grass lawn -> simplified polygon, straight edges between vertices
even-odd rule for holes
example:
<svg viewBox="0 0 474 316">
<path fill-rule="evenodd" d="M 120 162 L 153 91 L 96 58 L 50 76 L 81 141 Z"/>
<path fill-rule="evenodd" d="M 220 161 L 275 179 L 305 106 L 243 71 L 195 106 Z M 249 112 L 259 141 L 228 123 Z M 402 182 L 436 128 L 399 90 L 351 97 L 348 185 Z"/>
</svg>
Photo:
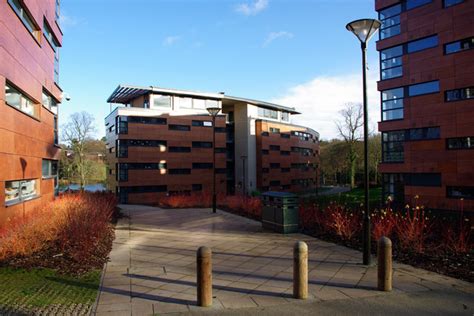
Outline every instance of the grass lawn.
<svg viewBox="0 0 474 316">
<path fill-rule="evenodd" d="M 353 207 L 359 206 L 360 204 L 364 202 L 364 188 L 356 188 L 352 190 L 344 193 L 340 193 L 332 195 L 325 195 L 313 197 L 310 198 L 309 201 L 313 201 L 322 205 L 326 205 L 331 202 L 335 202 L 341 204 L 346 204 Z M 369 204 L 373 207 L 379 207 L 381 203 L 381 197 L 382 191 L 380 187 L 374 188 L 369 188 Z"/>
<path fill-rule="evenodd" d="M 53 270 L 49 269 L 33 269 L 29 270 L 4 267 L 0 269 L 0 313 L 8 311 L 15 311 L 29 314 L 34 311 L 49 311 L 53 308 L 55 313 L 64 314 L 73 311 L 79 314 L 88 314 L 97 296 L 100 280 L 100 270 L 94 270 L 80 277 L 67 276 L 58 274 Z"/>
</svg>

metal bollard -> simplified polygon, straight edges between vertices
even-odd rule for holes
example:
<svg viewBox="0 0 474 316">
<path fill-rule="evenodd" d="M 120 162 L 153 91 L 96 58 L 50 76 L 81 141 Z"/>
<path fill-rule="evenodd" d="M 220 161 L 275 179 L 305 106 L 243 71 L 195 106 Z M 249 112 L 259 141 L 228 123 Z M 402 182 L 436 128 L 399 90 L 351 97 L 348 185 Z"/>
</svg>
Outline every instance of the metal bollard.
<svg viewBox="0 0 474 316">
<path fill-rule="evenodd" d="M 212 252 L 210 248 L 203 246 L 198 249 L 197 254 L 197 305 L 204 307 L 208 307 L 212 306 Z"/>
<path fill-rule="evenodd" d="M 384 236 L 379 239 L 378 244 L 377 250 L 378 270 L 378 282 L 377 286 L 380 291 L 392 291 L 392 243 L 390 239 Z"/>
<path fill-rule="evenodd" d="M 305 242 L 300 241 L 295 243 L 293 251 L 294 252 L 293 273 L 293 294 L 294 298 L 301 299 L 307 299 L 308 295 L 308 248 Z"/>
</svg>

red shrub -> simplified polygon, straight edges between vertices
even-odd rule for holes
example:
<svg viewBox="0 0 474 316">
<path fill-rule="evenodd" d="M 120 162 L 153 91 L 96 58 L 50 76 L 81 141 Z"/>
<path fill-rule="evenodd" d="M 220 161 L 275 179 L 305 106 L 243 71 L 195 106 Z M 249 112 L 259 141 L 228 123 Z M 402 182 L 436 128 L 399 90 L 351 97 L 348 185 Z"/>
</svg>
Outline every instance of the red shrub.
<svg viewBox="0 0 474 316">
<path fill-rule="evenodd" d="M 374 216 L 371 217 L 372 231 L 372 238 L 377 242 L 381 237 L 385 236 L 391 238 L 395 228 L 397 218 L 394 214 L 391 208 L 388 206 L 387 208 L 379 211 L 374 212 Z"/>
<path fill-rule="evenodd" d="M 327 216 L 325 216 L 324 223 L 324 227 L 330 227 L 335 234 L 345 240 L 349 240 L 357 233 L 358 233 L 361 227 L 361 222 L 359 212 L 355 213 L 353 211 L 349 210 L 342 206 L 331 203 L 326 209 Z"/>
<path fill-rule="evenodd" d="M 407 205 L 405 216 L 401 214 L 396 217 L 395 232 L 397 237 L 399 246 L 405 250 L 412 250 L 419 253 L 423 252 L 425 248 L 425 244 L 432 227 L 432 223 L 428 220 L 430 219 L 425 215 L 425 211 L 423 207 L 416 207 L 410 210 Z"/>
</svg>

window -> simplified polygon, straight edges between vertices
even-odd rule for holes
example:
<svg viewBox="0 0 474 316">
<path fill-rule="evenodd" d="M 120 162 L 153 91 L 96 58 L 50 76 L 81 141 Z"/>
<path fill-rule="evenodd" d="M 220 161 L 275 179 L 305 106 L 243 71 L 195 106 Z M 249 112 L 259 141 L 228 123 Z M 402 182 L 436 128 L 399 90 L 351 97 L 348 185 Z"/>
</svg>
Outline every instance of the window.
<svg viewBox="0 0 474 316">
<path fill-rule="evenodd" d="M 8 0 L 8 2 L 13 9 L 24 25 L 37 41 L 40 41 L 39 34 L 40 34 L 39 29 L 33 21 L 33 20 L 29 14 L 23 6 L 23 3 L 19 0 Z"/>
<path fill-rule="evenodd" d="M 119 158 L 124 158 L 128 157 L 128 146 L 125 141 L 126 140 L 118 140 L 120 139 L 116 140 L 116 157 Z"/>
<path fill-rule="evenodd" d="M 270 163 L 270 168 L 273 169 L 279 169 L 280 167 L 280 163 Z"/>
<path fill-rule="evenodd" d="M 213 146 L 212 142 L 203 142 L 193 141 L 192 143 L 192 147 L 195 148 L 212 148 Z"/>
<path fill-rule="evenodd" d="M 57 176 L 58 174 L 58 161 L 56 160 L 51 160 L 43 159 L 42 162 L 42 177 L 45 178 L 52 178 Z"/>
<path fill-rule="evenodd" d="M 205 100 L 205 108 L 212 107 L 219 107 L 219 104 L 217 100 Z"/>
<path fill-rule="evenodd" d="M 285 138 L 289 139 L 291 136 L 292 135 L 288 134 L 283 133 L 279 135 L 282 137 L 280 138 Z"/>
<path fill-rule="evenodd" d="M 405 174 L 404 176 L 405 182 L 406 185 L 411 186 L 437 187 L 441 186 L 441 174 L 437 173 L 413 173 L 409 174 Z"/>
<path fill-rule="evenodd" d="M 405 131 L 392 131 L 388 132 L 382 132 L 382 161 L 385 163 L 400 162 L 404 162 L 404 149 Z"/>
<path fill-rule="evenodd" d="M 311 134 L 303 132 L 297 131 L 293 131 L 292 130 L 291 135 L 298 137 L 301 140 L 306 141 L 310 141 L 308 140 L 313 139 L 313 136 Z"/>
<path fill-rule="evenodd" d="M 171 97 L 162 95 L 154 94 L 153 97 L 153 107 L 156 108 L 170 108 L 171 106 Z"/>
<path fill-rule="evenodd" d="M 55 3 L 55 18 L 58 23 L 60 19 L 60 0 L 56 0 Z"/>
<path fill-rule="evenodd" d="M 227 148 L 215 148 L 215 153 L 225 153 L 227 152 Z"/>
<path fill-rule="evenodd" d="M 430 48 L 435 47 L 438 45 L 438 37 L 439 36 L 436 35 L 432 36 L 417 40 L 407 43 L 407 53 L 411 53 L 416 52 Z"/>
<path fill-rule="evenodd" d="M 133 170 L 162 170 L 167 168 L 167 164 L 165 163 L 120 163 L 119 165 L 120 169 Z"/>
<path fill-rule="evenodd" d="M 466 50 L 473 49 L 474 47 L 474 37 L 470 37 L 470 38 L 465 39 L 450 43 L 446 44 L 445 44 L 444 48 L 445 54 L 450 54 Z"/>
<path fill-rule="evenodd" d="M 215 127 L 214 129 L 216 133 L 226 133 L 227 131 L 228 130 L 224 127 Z"/>
<path fill-rule="evenodd" d="M 188 125 L 184 125 L 170 124 L 169 126 L 169 130 L 184 131 L 190 131 L 190 126 Z"/>
<path fill-rule="evenodd" d="M 131 116 L 129 117 L 128 118 L 128 122 L 131 123 L 145 124 L 160 125 L 165 125 L 167 124 L 167 120 L 166 118 L 154 117 L 143 117 L 135 116 Z"/>
<path fill-rule="evenodd" d="M 12 205 L 24 201 L 37 197 L 39 195 L 38 184 L 37 180 L 33 180 L 5 181 L 5 205 Z"/>
<path fill-rule="evenodd" d="M 380 39 L 384 39 L 400 34 L 400 13 L 402 12 L 402 8 L 401 4 L 395 5 L 380 11 L 379 14 L 379 20 L 381 21 L 380 34 Z"/>
<path fill-rule="evenodd" d="M 288 112 L 286 112 L 282 111 L 281 114 L 281 120 L 287 122 L 289 121 L 289 117 L 290 113 Z"/>
<path fill-rule="evenodd" d="M 403 75 L 402 69 L 402 65 L 403 45 L 398 46 L 394 47 L 383 50 L 380 52 L 381 66 L 381 79 L 384 80 L 392 78 L 399 77 Z"/>
<path fill-rule="evenodd" d="M 191 174 L 191 169 L 183 168 L 179 168 L 175 169 L 169 169 L 168 172 L 171 175 L 178 175 Z"/>
<path fill-rule="evenodd" d="M 217 168 L 215 170 L 217 175 L 218 174 L 225 174 L 227 173 L 227 169 L 225 168 Z"/>
<path fill-rule="evenodd" d="M 464 100 L 469 99 L 473 99 L 474 97 L 474 87 L 467 87 L 469 88 L 464 88 L 451 90 L 445 91 L 445 101 L 448 102 Z"/>
<path fill-rule="evenodd" d="M 404 88 L 398 88 L 382 91 L 382 120 L 384 121 L 388 120 L 403 119 L 403 106 Z"/>
<path fill-rule="evenodd" d="M 444 0 L 444 4 L 443 2 L 445 8 L 456 5 L 457 4 L 463 3 L 465 1 L 463 0 Z"/>
<path fill-rule="evenodd" d="M 208 127 L 212 127 L 212 121 L 203 121 L 193 120 L 192 122 L 192 126 L 199 126 Z"/>
<path fill-rule="evenodd" d="M 59 141 L 58 126 L 58 117 L 56 114 L 54 117 L 54 143 L 55 145 L 59 145 Z"/>
<path fill-rule="evenodd" d="M 271 145 L 270 144 L 269 149 L 273 151 L 278 151 L 280 150 L 280 146 L 278 145 Z"/>
<path fill-rule="evenodd" d="M 455 198 L 459 199 L 463 198 L 464 199 L 470 199 L 468 200 L 474 199 L 474 186 L 447 186 L 447 197 L 450 198 Z"/>
<path fill-rule="evenodd" d="M 274 187 L 275 186 L 280 186 L 280 181 L 276 180 L 271 180 L 273 181 L 270 181 L 269 185 Z"/>
<path fill-rule="evenodd" d="M 269 132 L 262 132 L 261 135 L 264 136 L 269 136 Z"/>
<path fill-rule="evenodd" d="M 291 185 L 289 184 L 285 184 L 287 185 L 282 185 L 282 189 L 285 190 L 290 190 L 291 189 Z"/>
<path fill-rule="evenodd" d="M 158 147 L 163 148 L 161 147 L 166 147 L 167 142 L 166 141 L 158 140 L 147 140 L 127 139 L 122 139 L 124 140 L 120 140 L 121 144 L 126 146 L 133 147 Z"/>
<path fill-rule="evenodd" d="M 423 5 L 431 3 L 434 0 L 406 0 L 405 6 L 405 10 L 410 10 Z"/>
<path fill-rule="evenodd" d="M 282 151 L 279 153 L 283 156 L 289 156 L 290 155 L 290 151 Z"/>
<path fill-rule="evenodd" d="M 269 168 L 262 168 L 262 173 L 269 173 Z"/>
<path fill-rule="evenodd" d="M 120 192 L 118 193 L 152 193 L 163 192 L 167 192 L 167 186 L 165 185 L 160 185 L 156 186 L 142 186 L 120 187 Z"/>
<path fill-rule="evenodd" d="M 269 154 L 269 150 L 267 149 L 263 149 L 262 152 L 263 155 L 268 155 Z"/>
<path fill-rule="evenodd" d="M 192 166 L 193 169 L 212 169 L 213 167 L 213 163 L 193 163 Z"/>
<path fill-rule="evenodd" d="M 168 150 L 169 152 L 178 153 L 187 153 L 191 152 L 191 148 L 189 147 L 184 147 L 170 146 Z"/>
<path fill-rule="evenodd" d="M 427 128 L 422 128 L 410 129 L 408 132 L 409 134 L 407 138 L 411 141 L 418 140 L 422 140 L 439 139 L 440 137 L 440 128 L 438 127 L 425 127 Z"/>
<path fill-rule="evenodd" d="M 42 97 L 42 102 L 43 106 L 52 112 L 57 115 L 58 113 L 58 104 L 54 98 L 46 91 L 43 88 Z"/>
<path fill-rule="evenodd" d="M 258 116 L 268 118 L 274 119 L 278 119 L 278 111 L 264 108 L 259 107 L 258 110 Z"/>
<path fill-rule="evenodd" d="M 128 134 L 128 117 L 122 116 L 117 116 L 116 119 L 116 126 L 117 126 L 116 130 L 116 134 Z"/>
<path fill-rule="evenodd" d="M 408 94 L 410 97 L 427 94 L 439 92 L 439 81 L 435 81 L 427 82 L 408 86 Z"/>
<path fill-rule="evenodd" d="M 192 108 L 193 103 L 191 98 L 180 97 L 176 97 L 175 95 L 174 100 L 175 109 L 178 108 Z"/>
<path fill-rule="evenodd" d="M 201 99 L 193 99 L 193 108 L 198 109 L 206 109 L 206 104 L 205 100 Z"/>
<path fill-rule="evenodd" d="M 38 115 L 36 107 L 32 100 L 27 97 L 21 92 L 12 86 L 7 83 L 5 86 L 5 102 L 9 105 L 31 116 L 37 117 Z"/>
<path fill-rule="evenodd" d="M 474 136 L 469 136 L 471 137 L 465 137 L 449 138 L 445 141 L 447 141 L 447 149 L 474 149 Z"/>
<path fill-rule="evenodd" d="M 287 173 L 291 171 L 290 168 L 281 168 L 281 172 L 283 173 Z"/>
<path fill-rule="evenodd" d="M 202 184 L 192 184 L 192 191 L 202 191 L 202 186 L 203 188 Z"/>
<path fill-rule="evenodd" d="M 384 174 L 382 179 L 383 185 L 382 187 L 384 199 L 391 197 L 394 202 L 403 202 L 404 198 L 404 185 L 403 174 Z"/>
<path fill-rule="evenodd" d="M 280 129 L 278 128 L 270 127 L 269 130 L 270 133 L 280 133 Z"/>
</svg>

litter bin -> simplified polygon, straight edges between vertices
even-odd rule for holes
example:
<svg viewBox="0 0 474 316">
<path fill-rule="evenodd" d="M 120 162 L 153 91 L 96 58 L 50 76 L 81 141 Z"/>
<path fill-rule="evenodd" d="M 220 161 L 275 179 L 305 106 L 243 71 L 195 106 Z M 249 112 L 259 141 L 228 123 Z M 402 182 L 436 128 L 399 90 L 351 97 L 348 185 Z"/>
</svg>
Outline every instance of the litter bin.
<svg viewBox="0 0 474 316">
<path fill-rule="evenodd" d="M 298 213 L 298 198 L 295 194 L 284 192 L 274 192 L 270 191 L 262 194 L 263 205 L 262 220 L 262 227 L 268 229 L 285 234 L 298 232 L 298 226 L 299 222 Z"/>
</svg>

